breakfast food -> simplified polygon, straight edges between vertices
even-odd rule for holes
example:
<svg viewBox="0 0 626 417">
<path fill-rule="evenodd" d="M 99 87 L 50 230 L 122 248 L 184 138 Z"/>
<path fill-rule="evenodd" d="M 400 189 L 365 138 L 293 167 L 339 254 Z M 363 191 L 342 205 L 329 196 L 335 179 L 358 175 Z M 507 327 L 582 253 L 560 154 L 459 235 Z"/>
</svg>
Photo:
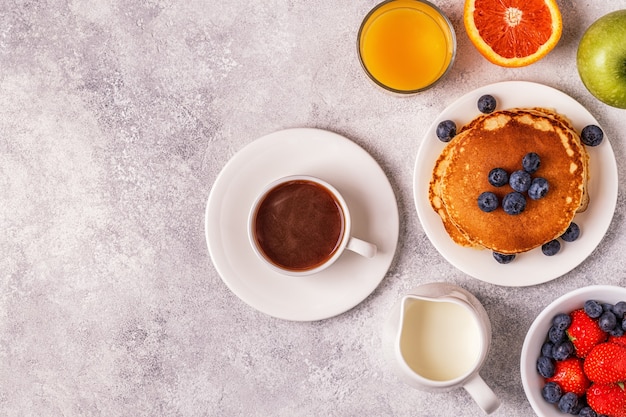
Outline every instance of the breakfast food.
<svg viewBox="0 0 626 417">
<path fill-rule="evenodd" d="M 585 210 L 588 204 L 587 182 L 589 177 L 588 155 L 579 135 L 565 117 L 551 110 L 540 108 L 514 108 L 505 110 L 497 110 L 481 115 L 460 128 L 443 150 L 435 164 L 429 188 L 429 198 L 432 208 L 439 214 L 446 230 L 455 243 L 463 246 L 489 249 L 500 255 L 514 255 L 548 244 L 544 251 L 548 256 L 557 253 L 561 243 L 550 243 L 566 233 L 570 241 L 581 232 L 577 224 L 572 224 L 575 215 Z M 511 258 L 501 256 L 502 261 Z"/>
<path fill-rule="evenodd" d="M 464 24 L 469 38 L 478 51 L 488 60 L 495 64 L 506 67 L 519 67 L 531 64 L 542 58 L 552 50 L 559 41 L 562 31 L 562 18 L 557 2 L 553 0 L 466 0 L 464 10 Z"/>
<path fill-rule="evenodd" d="M 626 381 L 626 302 L 622 301 L 615 304 L 605 303 L 595 300 L 587 300 L 583 306 L 568 313 L 560 313 L 553 317 L 552 322 L 536 364 L 539 375 L 543 378 L 542 397 L 563 413 L 584 416 L 626 417 L 626 391 L 624 385 Z"/>
</svg>

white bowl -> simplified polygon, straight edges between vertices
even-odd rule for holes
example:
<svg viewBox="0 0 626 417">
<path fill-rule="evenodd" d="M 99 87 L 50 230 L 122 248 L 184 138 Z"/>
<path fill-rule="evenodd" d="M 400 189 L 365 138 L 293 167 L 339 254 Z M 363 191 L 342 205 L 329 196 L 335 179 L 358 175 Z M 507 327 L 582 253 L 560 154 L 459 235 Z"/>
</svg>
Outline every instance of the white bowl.
<svg viewBox="0 0 626 417">
<path fill-rule="evenodd" d="M 560 313 L 568 313 L 583 306 L 586 300 L 592 299 L 615 304 L 620 301 L 626 301 L 626 288 L 606 285 L 596 285 L 581 288 L 568 293 L 560 297 L 547 306 L 537 317 L 529 328 L 522 348 L 520 368 L 523 386 L 527 397 L 535 413 L 540 417 L 563 417 L 568 415 L 560 412 L 556 406 L 545 401 L 542 396 L 541 391 L 545 380 L 537 373 L 536 362 L 539 356 L 553 317 Z"/>
</svg>

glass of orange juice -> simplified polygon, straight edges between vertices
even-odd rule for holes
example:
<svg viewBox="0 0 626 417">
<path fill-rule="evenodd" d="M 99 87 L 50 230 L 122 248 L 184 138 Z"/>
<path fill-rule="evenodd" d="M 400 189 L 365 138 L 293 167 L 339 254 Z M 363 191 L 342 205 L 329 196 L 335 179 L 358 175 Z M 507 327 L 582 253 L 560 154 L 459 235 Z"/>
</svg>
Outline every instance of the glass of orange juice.
<svg viewBox="0 0 626 417">
<path fill-rule="evenodd" d="M 386 0 L 375 7 L 365 17 L 358 32 L 358 55 L 364 70 L 371 80 L 388 91 L 405 95 L 420 92 L 432 86 L 446 74 L 452 66 L 456 52 L 456 36 L 451 23 L 439 8 L 425 0 Z"/>
</svg>

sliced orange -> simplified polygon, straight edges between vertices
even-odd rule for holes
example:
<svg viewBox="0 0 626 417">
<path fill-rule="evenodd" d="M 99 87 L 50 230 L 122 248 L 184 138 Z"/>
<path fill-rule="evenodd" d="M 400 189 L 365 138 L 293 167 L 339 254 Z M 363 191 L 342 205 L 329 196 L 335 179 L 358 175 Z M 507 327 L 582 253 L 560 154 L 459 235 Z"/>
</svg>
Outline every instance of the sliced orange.
<svg viewBox="0 0 626 417">
<path fill-rule="evenodd" d="M 528 65 L 537 61 L 542 58 L 555 47 L 559 40 L 562 32 L 562 20 L 560 11 L 555 0 L 466 0 L 464 10 L 464 22 L 467 33 L 471 41 L 481 54 L 492 63 L 505 67 L 519 67 Z"/>
</svg>

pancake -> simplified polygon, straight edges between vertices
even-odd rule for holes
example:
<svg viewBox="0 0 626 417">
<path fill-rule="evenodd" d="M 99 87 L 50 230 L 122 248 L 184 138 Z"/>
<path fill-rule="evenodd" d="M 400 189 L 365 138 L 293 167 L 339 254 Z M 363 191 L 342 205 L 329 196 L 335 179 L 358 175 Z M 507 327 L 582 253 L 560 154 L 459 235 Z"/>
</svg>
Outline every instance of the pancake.
<svg viewBox="0 0 626 417">
<path fill-rule="evenodd" d="M 588 176 L 588 157 L 585 149 L 569 120 L 553 111 L 539 108 L 503 110 L 480 116 L 461 128 L 453 140 L 445 147 L 435 165 L 429 191 L 429 196 L 432 207 L 439 215 L 447 232 L 456 243 L 465 246 L 490 249 L 503 254 L 515 254 L 530 250 L 560 236 L 568 227 L 576 213 L 586 209 L 588 202 L 587 186 Z M 544 177 L 551 187 L 545 197 L 535 201 L 526 196 L 527 208 L 518 215 L 507 214 L 501 207 L 490 213 L 483 212 L 478 206 L 477 199 L 482 192 L 490 191 L 496 194 L 500 202 L 507 193 L 513 191 L 508 184 L 502 187 L 495 187 L 488 183 L 488 172 L 496 167 L 505 169 L 509 174 L 522 168 L 522 157 L 529 152 L 537 152 L 541 160 L 540 168 L 531 177 Z"/>
</svg>

